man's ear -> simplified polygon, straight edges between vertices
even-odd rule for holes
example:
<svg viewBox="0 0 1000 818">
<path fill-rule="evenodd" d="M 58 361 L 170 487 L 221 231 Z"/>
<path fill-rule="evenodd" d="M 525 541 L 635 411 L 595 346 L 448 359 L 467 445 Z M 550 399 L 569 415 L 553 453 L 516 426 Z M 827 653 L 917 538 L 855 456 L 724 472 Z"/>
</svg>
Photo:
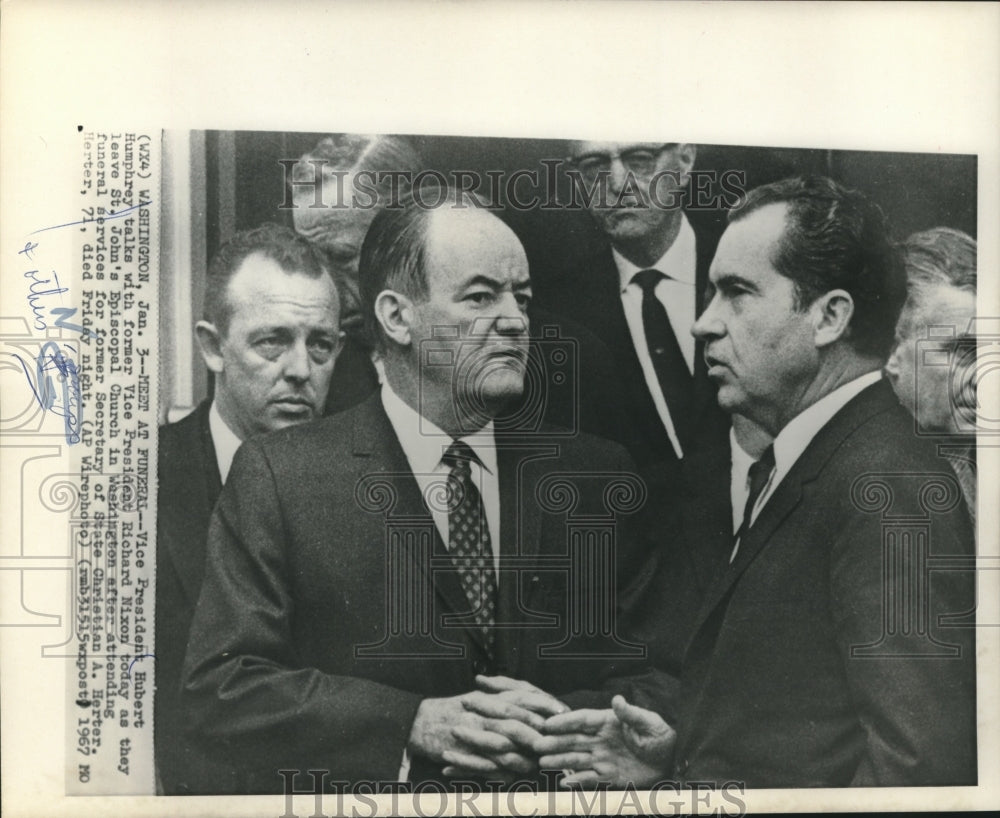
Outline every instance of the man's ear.
<svg viewBox="0 0 1000 818">
<path fill-rule="evenodd" d="M 206 365 L 212 372 L 218 374 L 222 372 L 224 368 L 223 356 L 221 349 L 221 334 L 214 324 L 203 319 L 196 324 L 195 331 L 201 354 Z"/>
<path fill-rule="evenodd" d="M 815 300 L 810 307 L 814 319 L 815 341 L 817 347 L 825 347 L 847 336 L 854 309 L 853 299 L 849 293 L 841 289 L 836 289 L 827 292 Z"/>
<path fill-rule="evenodd" d="M 697 147 L 691 143 L 679 143 L 675 150 L 680 176 L 680 180 L 682 184 L 687 182 L 688 175 L 692 168 L 696 159 Z"/>
<path fill-rule="evenodd" d="M 374 306 L 376 318 L 386 336 L 395 343 L 401 346 L 408 346 L 412 343 L 411 326 L 413 319 L 413 303 L 410 298 L 393 290 L 384 290 L 377 296 Z"/>
</svg>

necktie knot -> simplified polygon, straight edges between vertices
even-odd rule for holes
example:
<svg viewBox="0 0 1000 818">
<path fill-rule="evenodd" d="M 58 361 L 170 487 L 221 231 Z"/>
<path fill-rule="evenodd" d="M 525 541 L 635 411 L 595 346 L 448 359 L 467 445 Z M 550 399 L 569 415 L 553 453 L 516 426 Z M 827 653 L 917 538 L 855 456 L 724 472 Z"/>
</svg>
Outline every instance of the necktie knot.
<svg viewBox="0 0 1000 818">
<path fill-rule="evenodd" d="M 761 457 L 750 466 L 749 473 L 751 485 L 751 491 L 755 481 L 761 483 L 765 482 L 768 476 L 775 466 L 775 461 L 773 445 L 769 445 L 762 454 Z"/>
<path fill-rule="evenodd" d="M 459 471 L 467 473 L 471 472 L 471 463 L 474 461 L 478 462 L 478 459 L 471 447 L 463 441 L 459 440 L 455 440 L 451 444 L 442 457 L 442 462 L 454 471 Z"/>
<path fill-rule="evenodd" d="M 766 485 L 769 477 L 775 465 L 773 445 L 769 445 L 762 454 L 760 458 L 752 464 L 749 470 L 749 492 L 744 512 L 743 529 L 749 528 L 750 523 L 755 505 Z"/>
<path fill-rule="evenodd" d="M 632 281 L 636 283 L 642 290 L 645 295 L 651 295 L 657 286 L 666 276 L 656 269 L 646 269 L 640 271 L 633 276 Z"/>
</svg>

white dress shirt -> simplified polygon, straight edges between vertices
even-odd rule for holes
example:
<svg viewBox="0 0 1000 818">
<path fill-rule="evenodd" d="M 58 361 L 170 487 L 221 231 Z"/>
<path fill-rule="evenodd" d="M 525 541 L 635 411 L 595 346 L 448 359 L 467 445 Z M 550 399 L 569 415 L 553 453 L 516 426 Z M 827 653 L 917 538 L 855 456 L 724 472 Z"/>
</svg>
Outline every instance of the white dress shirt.
<svg viewBox="0 0 1000 818">
<path fill-rule="evenodd" d="M 730 488 L 733 522 L 733 530 L 734 536 L 742 523 L 745 505 L 750 494 L 749 473 L 751 465 L 755 462 L 753 457 L 740 446 L 737 440 L 735 430 L 731 427 L 729 431 L 731 459 L 731 483 Z"/>
<path fill-rule="evenodd" d="M 655 297 L 664 305 L 683 357 L 690 371 L 694 372 L 695 340 L 690 331 L 696 319 L 696 245 L 695 234 L 686 217 L 682 215 L 680 229 L 673 243 L 655 264 L 648 268 L 638 267 L 612 247 L 613 259 L 619 272 L 622 303 L 627 323 L 649 391 L 678 458 L 684 455 L 676 432 L 648 349 L 642 318 L 642 305 L 643 295 L 641 287 L 632 281 L 634 275 L 644 269 L 656 269 L 665 276 L 654 289 Z"/>
<path fill-rule="evenodd" d="M 209 429 L 215 451 L 221 482 L 225 484 L 234 457 L 242 441 L 230 428 L 222 418 L 213 400 L 209 412 Z"/>
<path fill-rule="evenodd" d="M 442 461 L 442 457 L 451 445 L 453 438 L 420 414 L 394 392 L 380 367 L 381 395 L 383 406 L 424 497 L 435 496 L 450 472 L 450 467 Z M 495 573 L 499 586 L 499 491 L 497 457 L 492 421 L 481 429 L 459 439 L 469 445 L 480 461 L 471 463 L 471 478 L 482 498 L 491 540 Z M 437 503 L 426 503 L 443 542 L 449 544 L 447 511 Z M 404 747 L 398 778 L 401 783 L 408 780 L 411 762 L 408 752 Z"/>
<path fill-rule="evenodd" d="M 453 438 L 421 415 L 394 392 L 386 378 L 382 383 L 381 396 L 383 405 L 423 496 L 427 498 L 436 495 L 449 476 L 451 469 L 441 459 L 453 442 Z M 500 503 L 496 447 L 492 421 L 479 430 L 459 439 L 468 444 L 479 460 L 471 462 L 471 479 L 479 491 L 483 501 L 492 547 L 494 567 L 499 583 Z M 447 510 L 439 503 L 426 503 L 443 542 L 449 544 Z"/>
<path fill-rule="evenodd" d="M 753 523 L 777 487 L 817 434 L 846 404 L 866 388 L 878 382 L 882 378 L 881 370 L 867 373 L 840 386 L 800 413 L 783 428 L 773 442 L 775 465 L 764 488 L 758 497 L 751 513 L 750 524 Z M 739 546 L 737 540 L 730 557 L 730 563 L 735 559 Z"/>
<path fill-rule="evenodd" d="M 756 501 L 751 517 L 751 525 L 776 488 L 817 434 L 846 404 L 866 388 L 878 382 L 882 376 L 881 371 L 872 371 L 840 386 L 806 409 L 788 423 L 773 441 L 775 466 L 767 483 Z"/>
</svg>

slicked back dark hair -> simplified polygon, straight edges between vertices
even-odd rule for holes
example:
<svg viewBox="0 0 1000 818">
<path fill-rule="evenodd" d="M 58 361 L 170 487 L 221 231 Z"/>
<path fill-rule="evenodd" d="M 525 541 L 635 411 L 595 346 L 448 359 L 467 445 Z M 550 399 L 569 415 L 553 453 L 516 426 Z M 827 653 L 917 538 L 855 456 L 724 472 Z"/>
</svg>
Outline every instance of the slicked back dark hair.
<svg viewBox="0 0 1000 818">
<path fill-rule="evenodd" d="M 227 333 L 233 307 L 228 298 L 228 284 L 236 272 L 247 258 L 253 255 L 260 255 L 275 262 L 288 274 L 301 274 L 313 278 L 330 274 L 322 253 L 311 242 L 295 233 L 291 228 L 269 222 L 255 228 L 237 233 L 231 240 L 222 246 L 213 258 L 207 270 L 204 306 L 204 318 L 215 325 L 222 335 Z"/>
<path fill-rule="evenodd" d="M 736 221 L 769 204 L 787 204 L 787 222 L 772 262 L 776 270 L 795 284 L 797 308 L 803 309 L 824 293 L 834 289 L 843 289 L 851 295 L 855 306 L 847 340 L 858 353 L 886 359 L 892 349 L 896 322 L 906 296 L 906 279 L 900 254 L 890 238 L 885 217 L 880 208 L 860 192 L 847 189 L 825 176 L 800 176 L 786 179 L 751 190 L 744 201 L 729 212 L 729 222 Z"/>
</svg>

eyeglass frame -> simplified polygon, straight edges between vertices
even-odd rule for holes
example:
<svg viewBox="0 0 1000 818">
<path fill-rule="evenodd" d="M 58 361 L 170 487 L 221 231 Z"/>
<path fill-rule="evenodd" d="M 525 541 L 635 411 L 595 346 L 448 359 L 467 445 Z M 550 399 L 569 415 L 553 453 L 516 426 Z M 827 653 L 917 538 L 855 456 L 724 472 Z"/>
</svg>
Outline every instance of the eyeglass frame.
<svg viewBox="0 0 1000 818">
<path fill-rule="evenodd" d="M 669 149 L 678 147 L 681 143 L 664 143 L 655 148 L 632 147 L 620 152 L 616 151 L 611 153 L 597 152 L 588 153 L 578 157 L 572 156 L 565 157 L 564 161 L 578 170 L 582 175 L 586 172 L 579 167 L 580 162 L 588 157 L 605 158 L 607 162 L 606 167 L 600 167 L 590 178 L 596 178 L 602 173 L 610 173 L 611 166 L 615 159 L 619 160 L 625 169 L 637 176 L 641 173 L 631 167 L 625 157 L 630 153 L 641 152 L 651 152 L 654 156 L 654 162 L 658 161 L 663 152 Z"/>
</svg>

